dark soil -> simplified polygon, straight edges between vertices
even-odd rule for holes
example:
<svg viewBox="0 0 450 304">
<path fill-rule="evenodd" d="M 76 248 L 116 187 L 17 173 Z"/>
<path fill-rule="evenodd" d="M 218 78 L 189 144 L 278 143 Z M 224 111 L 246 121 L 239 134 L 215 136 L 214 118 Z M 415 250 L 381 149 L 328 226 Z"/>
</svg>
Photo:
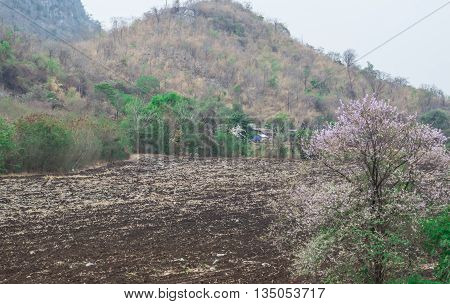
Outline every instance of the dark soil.
<svg viewBox="0 0 450 304">
<path fill-rule="evenodd" d="M 299 162 L 272 160 L 220 160 L 214 159 L 196 160 L 147 157 L 138 161 L 121 162 L 64 176 L 14 176 L 0 178 L 0 283 L 288 283 L 292 281 L 289 274 L 289 261 L 273 244 L 268 235 L 268 230 L 275 217 L 269 204 L 289 199 L 292 184 L 300 169 Z"/>
</svg>

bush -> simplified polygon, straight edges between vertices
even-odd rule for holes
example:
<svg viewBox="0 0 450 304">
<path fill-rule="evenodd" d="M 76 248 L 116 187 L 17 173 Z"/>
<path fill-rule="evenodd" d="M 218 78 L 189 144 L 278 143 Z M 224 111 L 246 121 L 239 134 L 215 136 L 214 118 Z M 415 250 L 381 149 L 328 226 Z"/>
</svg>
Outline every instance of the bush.
<svg viewBox="0 0 450 304">
<path fill-rule="evenodd" d="M 282 135 L 286 135 L 288 131 L 294 127 L 294 125 L 291 119 L 287 113 L 280 112 L 271 118 L 267 124 L 267 127 L 273 129 L 274 133 Z"/>
<path fill-rule="evenodd" d="M 450 207 L 447 207 L 447 209 L 439 215 L 423 222 L 422 228 L 427 238 L 426 241 L 426 247 L 431 254 L 439 258 L 439 262 L 435 270 L 435 275 L 438 280 L 445 283 L 450 283 Z"/>
<path fill-rule="evenodd" d="M 49 75 L 54 76 L 58 75 L 61 71 L 61 69 L 60 65 L 58 61 L 52 58 L 42 55 L 35 55 L 33 58 L 33 62 L 38 69 L 39 70 L 43 73 Z"/>
<path fill-rule="evenodd" d="M 152 95 L 156 93 L 160 90 L 160 81 L 156 78 L 152 76 L 141 76 L 136 82 L 136 86 L 140 93 L 141 94 L 145 96 Z"/>
<path fill-rule="evenodd" d="M 16 123 L 18 151 L 20 156 L 19 164 L 22 170 L 43 172 L 54 171 L 60 171 L 66 169 L 66 155 L 73 144 L 72 132 L 58 119 L 51 116 L 34 114 L 21 119 Z"/>
<path fill-rule="evenodd" d="M 79 118 L 69 122 L 69 126 L 72 133 L 72 139 L 73 139 L 71 147 L 66 157 L 66 162 L 65 167 L 69 169 L 76 169 L 84 167 L 93 163 L 101 159 L 101 156 L 103 145 L 97 134 L 99 129 L 96 122 L 87 118 Z"/>
<path fill-rule="evenodd" d="M 422 122 L 429 125 L 433 127 L 441 130 L 448 139 L 450 135 L 450 115 L 449 111 L 444 110 L 440 109 L 436 109 L 428 112 L 427 112 L 421 116 L 421 122 Z M 448 150 L 450 147 L 450 141 L 448 140 L 446 146 Z"/>
<path fill-rule="evenodd" d="M 4 40 L 0 41 L 0 59 L 3 61 L 5 61 L 13 57 L 13 56 L 10 43 L 8 41 Z"/>
<path fill-rule="evenodd" d="M 229 157 L 235 157 L 244 156 L 244 157 L 249 155 L 249 145 L 244 139 L 240 139 L 231 134 L 227 132 L 219 131 L 216 136 L 216 141 L 218 145 L 217 150 L 213 152 L 218 154 L 216 156 Z"/>
<path fill-rule="evenodd" d="M 14 135 L 14 127 L 8 123 L 2 118 L 0 116 L 0 173 L 2 173 L 6 171 L 6 162 L 11 152 L 13 151 L 14 145 L 13 139 Z"/>
<path fill-rule="evenodd" d="M 104 119 L 99 119 L 95 124 L 96 132 L 95 132 L 98 139 L 101 144 L 101 149 L 100 158 L 103 160 L 109 161 L 127 159 L 129 156 L 129 142 L 124 134 L 120 128 L 119 125 L 110 120 Z"/>
</svg>

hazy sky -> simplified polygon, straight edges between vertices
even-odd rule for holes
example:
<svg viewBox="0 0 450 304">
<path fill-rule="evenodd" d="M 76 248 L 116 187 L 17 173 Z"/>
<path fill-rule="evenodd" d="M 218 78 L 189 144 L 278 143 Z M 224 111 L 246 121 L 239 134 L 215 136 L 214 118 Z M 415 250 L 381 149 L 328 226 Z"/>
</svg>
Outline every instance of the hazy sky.
<svg viewBox="0 0 450 304">
<path fill-rule="evenodd" d="M 341 52 L 350 48 L 355 49 L 358 54 L 362 55 L 423 17 L 449 0 L 342 0 L 338 1 L 332 0 L 249 0 L 255 11 L 270 19 L 275 19 L 285 24 L 290 30 L 293 36 L 315 47 L 322 47 L 327 51 Z M 361 61 L 364 66 L 368 60 L 377 68 L 392 75 L 406 77 L 412 85 L 434 84 L 450 95 L 450 4 L 443 9 Z M 88 13 L 108 27 L 112 17 L 138 17 L 155 6 L 160 7 L 165 5 L 166 0 L 82 0 Z"/>
</svg>

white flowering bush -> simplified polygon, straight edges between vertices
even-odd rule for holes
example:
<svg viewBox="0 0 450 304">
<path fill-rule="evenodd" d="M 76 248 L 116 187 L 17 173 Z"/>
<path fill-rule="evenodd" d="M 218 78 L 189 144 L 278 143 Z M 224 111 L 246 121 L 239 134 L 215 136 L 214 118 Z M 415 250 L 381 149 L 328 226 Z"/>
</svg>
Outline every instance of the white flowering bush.
<svg viewBox="0 0 450 304">
<path fill-rule="evenodd" d="M 323 165 L 320 174 L 312 183 L 300 185 L 295 192 L 295 202 L 287 213 L 292 217 L 298 216 L 304 231 L 310 231 L 309 241 L 299 246 L 296 255 L 296 266 L 301 274 L 312 274 L 330 282 L 353 282 L 380 283 L 415 271 L 421 256 L 419 225 L 421 219 L 442 210 L 448 203 L 449 191 L 448 180 L 449 158 L 444 145 L 446 138 L 441 132 L 419 122 L 415 116 L 400 112 L 396 108 L 374 98 L 367 98 L 341 105 L 336 123 L 313 135 L 308 152 L 314 163 L 319 162 Z"/>
</svg>

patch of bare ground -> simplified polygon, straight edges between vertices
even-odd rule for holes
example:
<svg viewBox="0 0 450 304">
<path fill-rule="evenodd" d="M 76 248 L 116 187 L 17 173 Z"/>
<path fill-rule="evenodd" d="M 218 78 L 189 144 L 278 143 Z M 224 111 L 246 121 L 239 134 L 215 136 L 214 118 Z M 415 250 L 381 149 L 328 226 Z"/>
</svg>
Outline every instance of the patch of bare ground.
<svg viewBox="0 0 450 304">
<path fill-rule="evenodd" d="M 293 161 L 245 159 L 234 160 L 218 159 L 173 159 L 151 156 L 116 163 L 63 176 L 8 176 L 0 178 L 0 283 L 288 283 L 292 281 L 289 274 L 289 261 L 273 244 L 268 235 L 269 227 L 276 218 L 274 209 L 268 206 L 289 199 L 292 187 L 301 171 L 301 163 Z"/>
</svg>

